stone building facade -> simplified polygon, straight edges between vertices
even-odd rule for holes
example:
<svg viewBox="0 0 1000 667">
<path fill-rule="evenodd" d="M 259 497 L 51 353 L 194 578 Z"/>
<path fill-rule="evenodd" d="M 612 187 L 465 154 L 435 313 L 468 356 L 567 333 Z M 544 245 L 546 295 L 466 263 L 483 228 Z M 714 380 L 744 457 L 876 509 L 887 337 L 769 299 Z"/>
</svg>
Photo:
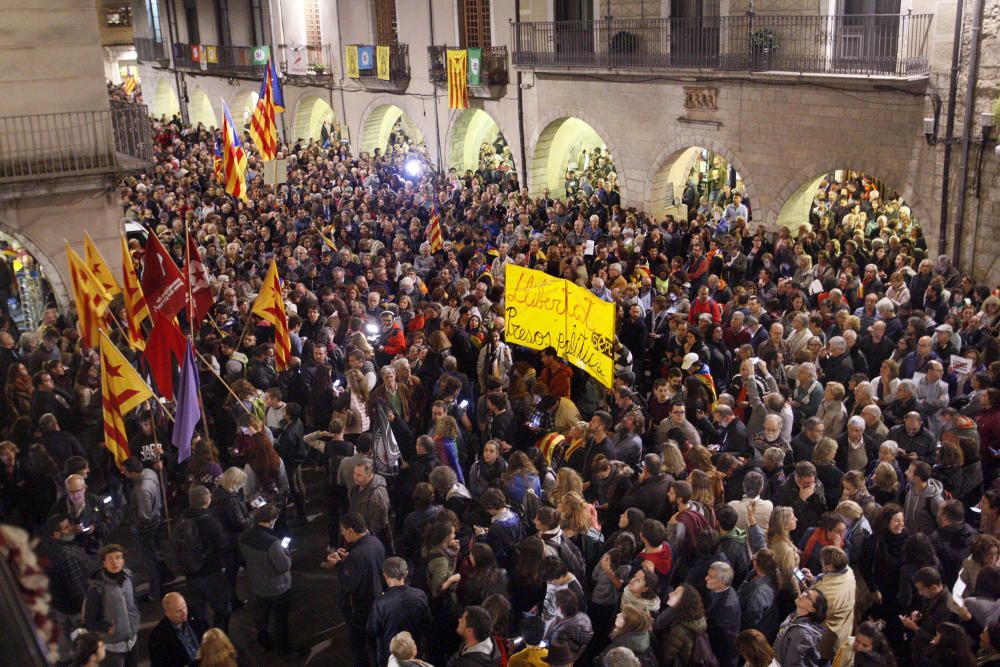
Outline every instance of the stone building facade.
<svg viewBox="0 0 1000 667">
<path fill-rule="evenodd" d="M 954 251 L 962 143 L 952 143 L 949 201 L 941 240 L 943 158 L 956 3 L 911 0 L 902 4 L 899 16 L 931 14 L 919 39 L 907 32 L 904 45 L 924 63 L 914 71 L 852 73 L 755 70 L 726 67 L 615 66 L 611 64 L 524 64 L 514 25 L 519 21 L 553 21 L 558 3 L 551 0 L 488 0 L 491 45 L 507 48 L 509 82 L 492 95 L 470 97 L 470 111 L 448 110 L 445 89 L 432 83 L 430 45 L 457 45 L 465 17 L 457 0 L 433 0 L 429 3 L 382 0 L 318 3 L 321 45 L 328 69 L 326 78 L 287 76 L 284 80 L 286 111 L 282 118 L 286 138 L 317 136 L 324 120 L 337 127 L 354 150 L 369 150 L 380 144 L 396 117 L 425 141 L 433 160 L 442 167 L 461 166 L 484 121 L 474 110 L 484 112 L 506 138 L 522 180 L 534 193 L 561 180 L 567 132 L 605 144 L 613 156 L 624 204 L 662 214 L 675 164 L 695 146 L 708 149 L 731 163 L 743 180 L 752 203 L 755 224 L 789 224 L 788 204 L 800 205 L 806 186 L 836 168 L 864 171 L 903 196 L 922 225 L 933 253 Z M 1000 283 L 1000 161 L 988 144 L 979 162 L 980 114 L 993 108 L 1000 96 L 1000 4 L 986 0 L 974 108 L 959 264 L 978 278 Z M 252 108 L 259 78 L 187 71 L 178 94 L 178 79 L 170 63 L 143 64 L 140 69 L 145 95 L 155 113 L 173 113 L 183 101 L 193 120 L 217 124 L 224 98 L 236 117 Z M 408 47 L 409 83 L 382 91 L 344 75 L 344 46 L 375 43 L 386 25 L 386 2 L 393 6 L 396 38 Z M 585 20 L 627 19 L 643 36 L 685 3 L 662 0 L 595 0 L 581 5 Z M 785 52 L 809 48 L 810 35 L 795 28 L 836 12 L 837 3 L 807 3 L 800 0 L 765 0 L 754 4 L 757 18 L 780 15 Z M 277 61 L 285 57 L 280 40 L 304 39 L 303 18 L 283 3 L 284 16 L 264 16 L 265 36 Z M 954 137 L 961 139 L 965 105 L 965 83 L 976 0 L 965 0 Z M 704 17 L 721 17 L 738 25 L 750 5 L 742 0 L 703 3 Z M 925 138 L 924 119 L 938 116 L 936 144 Z M 230 3 L 230 21 L 245 23 L 235 3 Z M 140 8 L 136 7 L 136 37 L 144 35 Z M 182 11 L 177 16 L 179 36 L 185 34 Z M 212 27 L 203 24 L 201 34 L 212 34 Z"/>
</svg>

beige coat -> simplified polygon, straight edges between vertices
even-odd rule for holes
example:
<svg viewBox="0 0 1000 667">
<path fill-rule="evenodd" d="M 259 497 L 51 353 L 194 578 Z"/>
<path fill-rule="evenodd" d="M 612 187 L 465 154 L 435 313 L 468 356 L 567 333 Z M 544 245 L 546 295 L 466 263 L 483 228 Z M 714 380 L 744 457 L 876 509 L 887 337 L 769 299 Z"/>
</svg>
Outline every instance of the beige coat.
<svg viewBox="0 0 1000 667">
<path fill-rule="evenodd" d="M 854 616 L 857 585 L 852 569 L 848 566 L 844 571 L 824 573 L 812 587 L 822 592 L 826 597 L 828 604 L 827 618 L 825 623 L 827 630 L 820 644 L 821 655 L 827 659 L 832 659 L 842 644 L 847 641 L 854 628 Z"/>
</svg>

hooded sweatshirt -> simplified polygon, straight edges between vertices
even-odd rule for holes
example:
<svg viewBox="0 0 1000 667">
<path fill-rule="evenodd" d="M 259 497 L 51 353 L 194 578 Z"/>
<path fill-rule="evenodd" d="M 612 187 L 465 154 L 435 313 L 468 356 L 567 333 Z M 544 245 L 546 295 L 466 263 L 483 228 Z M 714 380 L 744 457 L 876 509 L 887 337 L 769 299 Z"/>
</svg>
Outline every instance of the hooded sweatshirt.
<svg viewBox="0 0 1000 667">
<path fill-rule="evenodd" d="M 906 526 L 911 533 L 922 532 L 927 535 L 933 533 L 937 526 L 936 521 L 937 511 L 943 501 L 942 493 L 943 487 L 937 479 L 930 479 L 923 490 L 917 490 L 912 484 L 906 495 L 904 506 L 904 518 Z"/>
<path fill-rule="evenodd" d="M 643 561 L 648 561 L 652 563 L 660 586 L 660 593 L 661 597 L 668 596 L 670 589 L 670 575 L 673 564 L 673 552 L 669 542 L 663 541 L 661 550 L 657 552 L 651 552 L 641 551 L 633 566 L 633 570 L 630 576 L 641 567 Z"/>
</svg>

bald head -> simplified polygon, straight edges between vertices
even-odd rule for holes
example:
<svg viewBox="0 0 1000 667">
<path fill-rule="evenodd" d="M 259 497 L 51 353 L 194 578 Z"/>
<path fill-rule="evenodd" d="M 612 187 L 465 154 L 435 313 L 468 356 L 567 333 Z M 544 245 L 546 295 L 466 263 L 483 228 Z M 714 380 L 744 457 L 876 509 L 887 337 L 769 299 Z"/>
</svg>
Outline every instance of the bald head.
<svg viewBox="0 0 1000 667">
<path fill-rule="evenodd" d="M 162 598 L 162 606 L 164 614 L 169 621 L 175 625 L 179 625 L 188 619 L 188 611 L 186 601 L 180 593 L 174 592 L 169 592 Z"/>
</svg>

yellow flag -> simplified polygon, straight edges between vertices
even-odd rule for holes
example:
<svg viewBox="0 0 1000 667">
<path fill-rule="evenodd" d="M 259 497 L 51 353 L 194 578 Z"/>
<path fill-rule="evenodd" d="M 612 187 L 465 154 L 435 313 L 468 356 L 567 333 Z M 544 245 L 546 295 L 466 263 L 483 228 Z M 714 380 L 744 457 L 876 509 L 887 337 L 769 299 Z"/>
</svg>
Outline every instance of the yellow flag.
<svg viewBox="0 0 1000 667">
<path fill-rule="evenodd" d="M 390 56 L 390 51 L 389 46 L 376 46 L 377 79 L 389 81 L 390 79 L 390 68 L 389 64 Z"/>
<path fill-rule="evenodd" d="M 104 332 L 100 330 L 101 376 L 102 396 L 105 438 L 105 445 L 120 466 L 131 454 L 124 424 L 124 415 L 153 397 L 153 393 L 117 348 L 113 345 Z"/>
<path fill-rule="evenodd" d="M 357 45 L 349 45 L 345 47 L 345 70 L 347 77 L 356 79 L 360 77 L 358 58 L 358 49 Z"/>
<path fill-rule="evenodd" d="M 87 347 L 96 348 L 99 342 L 99 331 L 112 299 L 78 254 L 66 243 L 66 249 L 77 312 L 79 329 L 83 343 Z"/>
<path fill-rule="evenodd" d="M 450 49 L 446 50 L 447 58 L 447 76 L 449 109 L 464 109 L 468 107 L 468 90 L 467 51 L 463 49 L 457 50 Z"/>
<path fill-rule="evenodd" d="M 87 232 L 84 232 L 84 256 L 87 266 L 99 281 L 106 292 L 113 296 L 120 293 L 121 289 L 108 265 Z"/>
<path fill-rule="evenodd" d="M 276 367 L 278 371 L 283 371 L 288 368 L 290 360 L 290 337 L 276 261 L 272 260 L 270 267 L 264 279 L 261 289 L 253 306 L 252 313 L 270 323 L 274 326 L 275 341 L 275 355 Z"/>
<path fill-rule="evenodd" d="M 126 326 L 130 347 L 135 350 L 141 351 L 145 350 L 145 337 L 140 324 L 151 316 L 136 273 L 126 238 L 123 234 L 121 238 L 123 262 L 123 296 L 126 318 Z"/>
</svg>

